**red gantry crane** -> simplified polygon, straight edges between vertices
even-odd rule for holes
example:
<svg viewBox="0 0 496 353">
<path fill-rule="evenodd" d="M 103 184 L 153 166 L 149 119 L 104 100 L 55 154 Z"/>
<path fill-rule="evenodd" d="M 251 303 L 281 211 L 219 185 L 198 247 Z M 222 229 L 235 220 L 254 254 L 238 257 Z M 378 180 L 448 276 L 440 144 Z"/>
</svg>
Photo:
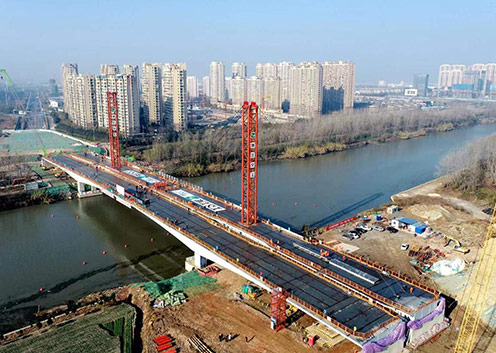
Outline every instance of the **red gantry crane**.
<svg viewBox="0 0 496 353">
<path fill-rule="evenodd" d="M 118 121 L 117 100 L 117 92 L 113 92 L 107 91 L 107 97 L 109 133 L 110 156 L 111 160 L 111 167 L 117 169 L 121 167 L 120 157 L 119 140 L 119 125 Z"/>
<path fill-rule="evenodd" d="M 241 222 L 247 226 L 257 223 L 257 169 L 258 165 L 257 161 L 258 157 L 258 107 L 254 101 L 249 104 L 246 100 L 242 107 L 242 209 Z"/>
</svg>

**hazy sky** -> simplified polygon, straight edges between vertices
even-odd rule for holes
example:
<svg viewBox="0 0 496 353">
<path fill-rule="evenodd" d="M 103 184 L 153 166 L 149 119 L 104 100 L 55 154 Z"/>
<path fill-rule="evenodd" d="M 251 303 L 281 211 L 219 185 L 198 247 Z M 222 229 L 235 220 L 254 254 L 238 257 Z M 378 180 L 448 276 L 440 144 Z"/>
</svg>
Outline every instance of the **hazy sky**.
<svg viewBox="0 0 496 353">
<path fill-rule="evenodd" d="M 98 72 L 100 63 L 137 64 L 144 62 L 187 62 L 188 75 L 207 75 L 209 61 L 223 61 L 226 65 L 226 75 L 230 75 L 230 64 L 235 61 L 244 61 L 248 66 L 249 75 L 254 74 L 256 62 L 351 60 L 357 64 L 357 82 L 376 82 L 381 79 L 391 82 L 411 81 L 414 72 L 428 72 L 436 82 L 439 65 L 443 63 L 459 63 L 496 62 L 496 0 L 429 0 L 299 1 L 287 0 L 217 1 L 213 0 L 137 1 L 101 1 L 0 0 L 0 67 L 7 69 L 14 81 L 45 81 L 49 78 L 60 78 L 60 65 L 65 62 L 77 62 L 81 72 Z"/>
</svg>

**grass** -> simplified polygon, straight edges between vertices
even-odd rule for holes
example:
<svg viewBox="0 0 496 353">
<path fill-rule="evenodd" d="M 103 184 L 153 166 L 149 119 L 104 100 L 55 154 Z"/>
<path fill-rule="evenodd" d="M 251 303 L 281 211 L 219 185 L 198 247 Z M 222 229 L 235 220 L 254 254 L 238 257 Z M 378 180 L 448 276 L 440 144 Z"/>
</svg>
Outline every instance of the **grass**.
<svg viewBox="0 0 496 353">
<path fill-rule="evenodd" d="M 131 306 L 124 304 L 106 308 L 96 313 L 93 313 L 62 326 L 52 328 L 47 331 L 40 334 L 35 334 L 27 338 L 13 342 L 4 346 L 0 346 L 0 353 L 28 353 L 32 352 L 57 353 L 64 353 L 68 352 L 75 353 L 118 353 L 122 352 L 127 353 L 131 353 L 132 341 L 132 323 L 135 315 L 135 311 Z M 111 323 L 112 329 L 109 329 Z M 114 332 L 113 336 L 110 332 Z"/>
</svg>

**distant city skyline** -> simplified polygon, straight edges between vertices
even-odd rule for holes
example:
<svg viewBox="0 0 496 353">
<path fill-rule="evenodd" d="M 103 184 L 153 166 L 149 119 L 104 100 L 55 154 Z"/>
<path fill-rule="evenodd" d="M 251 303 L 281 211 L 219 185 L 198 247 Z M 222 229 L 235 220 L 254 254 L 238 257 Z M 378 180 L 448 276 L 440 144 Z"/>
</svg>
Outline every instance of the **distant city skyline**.
<svg viewBox="0 0 496 353">
<path fill-rule="evenodd" d="M 384 81 L 390 82 L 410 81 L 415 73 L 422 72 L 436 78 L 440 64 L 491 62 L 496 61 L 496 51 L 493 44 L 494 36 L 487 26 L 496 16 L 496 1 L 476 0 L 468 4 L 460 0 L 431 2 L 426 0 L 405 3 L 392 1 L 370 2 L 361 1 L 341 2 L 317 2 L 311 3 L 289 0 L 283 3 L 255 1 L 249 5 L 229 1 L 208 3 L 200 1 L 170 2 L 151 1 L 144 7 L 130 1 L 95 2 L 75 3 L 68 7 L 66 2 L 56 1 L 47 2 L 6 0 L 2 4 L 3 17 L 0 28 L 4 34 L 0 55 L 0 67 L 8 70 L 15 82 L 44 82 L 53 77 L 60 83 L 59 65 L 68 62 L 78 62 L 80 72 L 98 72 L 101 63 L 133 64 L 140 65 L 144 62 L 186 62 L 189 74 L 201 77 L 208 75 L 210 61 L 223 61 L 228 69 L 235 62 L 244 62 L 248 68 L 248 77 L 254 75 L 256 63 L 290 61 L 296 63 L 312 60 L 319 61 L 351 60 L 357 64 L 356 83 Z M 257 21 L 247 21 L 255 16 Z"/>
</svg>

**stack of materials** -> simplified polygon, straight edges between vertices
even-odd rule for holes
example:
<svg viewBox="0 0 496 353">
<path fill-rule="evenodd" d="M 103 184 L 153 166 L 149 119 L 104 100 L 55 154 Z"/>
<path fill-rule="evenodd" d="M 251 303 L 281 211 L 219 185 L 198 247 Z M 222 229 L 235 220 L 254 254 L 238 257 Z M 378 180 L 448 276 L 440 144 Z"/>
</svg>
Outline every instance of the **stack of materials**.
<svg viewBox="0 0 496 353">
<path fill-rule="evenodd" d="M 158 352 L 167 353 L 176 353 L 176 348 L 174 348 L 175 343 L 173 338 L 167 335 L 161 335 L 163 336 L 156 337 L 153 341 L 157 344 L 157 348 L 156 346 Z"/>
<path fill-rule="evenodd" d="M 162 308 L 168 306 L 175 306 L 180 305 L 186 302 L 187 301 L 187 297 L 186 296 L 183 292 L 175 291 L 171 291 L 166 293 L 158 298 L 153 302 L 153 307 L 158 308 Z"/>
</svg>

